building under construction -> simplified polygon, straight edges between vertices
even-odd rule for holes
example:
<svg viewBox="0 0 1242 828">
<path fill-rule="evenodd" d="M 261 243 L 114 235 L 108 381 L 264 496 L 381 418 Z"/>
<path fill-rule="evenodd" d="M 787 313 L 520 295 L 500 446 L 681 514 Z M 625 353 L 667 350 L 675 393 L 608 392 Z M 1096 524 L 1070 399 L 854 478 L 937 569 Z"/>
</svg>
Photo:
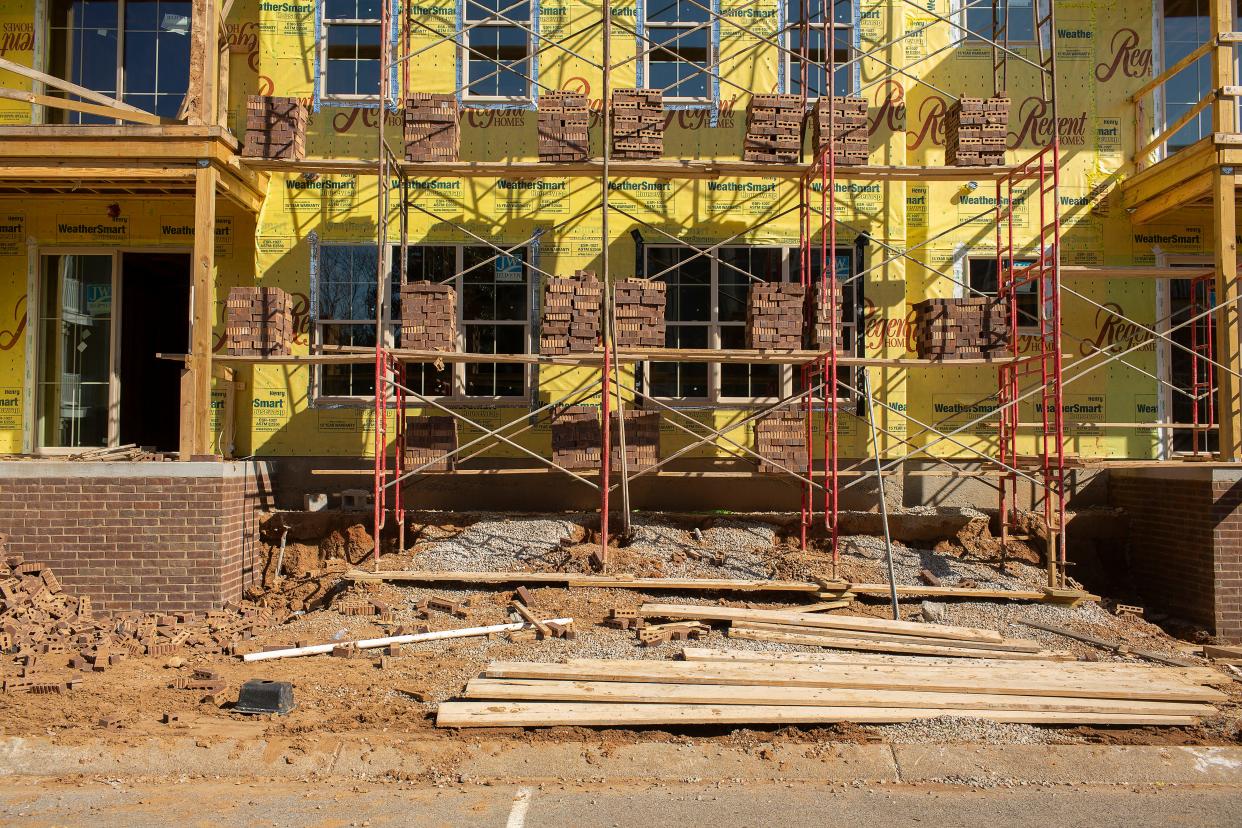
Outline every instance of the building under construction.
<svg viewBox="0 0 1242 828">
<path fill-rule="evenodd" d="M 0 11 L 0 453 L 0 528 L 12 549 L 50 561 L 68 584 L 109 607 L 206 609 L 236 598 L 252 576 L 256 508 L 361 507 L 402 549 L 409 510 L 596 510 L 601 575 L 638 510 L 794 513 L 800 547 L 821 553 L 825 583 L 835 580 L 845 514 L 909 509 L 966 505 L 989 511 L 1003 557 L 1010 542 L 1038 547 L 1052 600 L 1076 595 L 1089 569 L 1131 579 L 1154 604 L 1231 639 L 1242 639 L 1242 453 L 1235 165 L 1242 161 L 1237 9 L 1216 0 L 884 0 L 539 0 L 158 0 L 8 0 Z"/>
</svg>

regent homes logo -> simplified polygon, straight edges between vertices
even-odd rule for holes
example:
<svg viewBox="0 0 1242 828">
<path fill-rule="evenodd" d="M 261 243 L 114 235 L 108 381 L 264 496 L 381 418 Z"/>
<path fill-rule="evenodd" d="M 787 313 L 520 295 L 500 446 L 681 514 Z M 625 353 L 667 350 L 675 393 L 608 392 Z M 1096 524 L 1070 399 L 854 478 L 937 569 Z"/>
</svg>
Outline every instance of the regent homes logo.
<svg viewBox="0 0 1242 828">
<path fill-rule="evenodd" d="M 1095 79 L 1101 82 L 1109 81 L 1120 72 L 1123 77 L 1132 79 L 1150 77 L 1153 65 L 1152 48 L 1140 48 L 1140 36 L 1134 29 L 1124 28 L 1114 33 L 1110 41 L 1111 56 L 1105 61 L 1098 63 L 1095 70 Z"/>
<path fill-rule="evenodd" d="M 11 52 L 33 52 L 34 46 L 34 28 L 32 23 L 5 23 L 0 31 L 0 57 L 6 56 Z"/>
</svg>

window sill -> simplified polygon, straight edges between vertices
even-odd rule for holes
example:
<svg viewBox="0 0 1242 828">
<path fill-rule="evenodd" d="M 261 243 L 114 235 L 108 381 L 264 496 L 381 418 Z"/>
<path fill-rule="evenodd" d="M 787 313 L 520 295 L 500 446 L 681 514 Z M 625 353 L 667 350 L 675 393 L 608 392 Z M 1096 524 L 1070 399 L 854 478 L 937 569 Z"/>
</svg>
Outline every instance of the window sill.
<svg viewBox="0 0 1242 828">
<path fill-rule="evenodd" d="M 503 97 L 475 96 L 463 94 L 461 98 L 462 107 L 467 107 L 472 104 L 487 105 L 497 105 L 510 106 L 514 108 L 528 108 L 534 105 L 534 99 L 530 97 Z"/>
</svg>

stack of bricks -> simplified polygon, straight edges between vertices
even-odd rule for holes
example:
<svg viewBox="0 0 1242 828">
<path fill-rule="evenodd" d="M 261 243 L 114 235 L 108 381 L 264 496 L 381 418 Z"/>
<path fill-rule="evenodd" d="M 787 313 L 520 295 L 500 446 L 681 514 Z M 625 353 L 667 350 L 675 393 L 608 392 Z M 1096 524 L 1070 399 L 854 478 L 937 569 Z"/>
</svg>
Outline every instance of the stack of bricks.
<svg viewBox="0 0 1242 828">
<path fill-rule="evenodd" d="M 811 345 L 813 349 L 823 351 L 834 350 L 838 352 L 844 351 L 844 306 L 843 289 L 838 285 L 835 299 L 821 300 L 820 286 L 813 287 L 807 298 L 808 316 L 811 321 Z M 832 323 L 835 315 L 836 334 L 834 343 Z"/>
<path fill-rule="evenodd" d="M 450 416 L 429 415 L 408 417 L 406 422 L 404 462 L 407 470 L 433 462 L 423 471 L 445 471 L 454 469 L 456 454 L 450 457 L 446 456 L 458 448 L 457 420 Z"/>
<path fill-rule="evenodd" d="M 795 163 L 799 161 L 802 141 L 803 109 L 802 99 L 798 95 L 778 94 L 757 94 L 752 96 L 747 112 L 746 132 L 744 142 L 744 160 L 765 163 Z"/>
<path fill-rule="evenodd" d="M 307 109 L 298 99 L 287 97 L 273 97 L 253 95 L 248 97 L 246 127 L 242 151 L 244 157 L 278 160 L 302 160 L 305 156 L 305 142 L 307 122 Z"/>
<path fill-rule="evenodd" d="M 620 159 L 657 159 L 662 156 L 665 119 L 663 109 L 663 91 L 658 89 L 616 89 L 612 95 L 612 157 Z"/>
<path fill-rule="evenodd" d="M 447 352 L 455 352 L 457 343 L 456 316 L 456 291 L 450 286 L 423 280 L 402 285 L 400 291 L 402 324 L 401 333 L 401 344 L 404 349 Z"/>
<path fill-rule="evenodd" d="M 805 414 L 795 405 L 790 405 L 759 418 L 755 424 L 755 451 L 765 459 L 759 461 L 758 470 L 762 473 L 784 473 L 780 466 L 791 471 L 805 473 L 807 464 L 806 425 Z"/>
<path fill-rule="evenodd" d="M 573 470 L 597 470 L 601 464 L 602 432 L 597 408 L 589 406 L 563 406 L 554 410 L 551 419 L 552 459 L 558 466 Z"/>
<path fill-rule="evenodd" d="M 459 160 L 460 146 L 459 111 L 456 96 L 452 94 L 412 93 L 407 100 L 404 115 L 404 138 L 406 159 L 415 162 L 454 162 Z"/>
<path fill-rule="evenodd" d="M 861 166 L 869 161 L 869 141 L 866 99 L 861 97 L 848 97 L 836 96 L 828 100 L 820 97 L 813 108 L 814 140 L 818 153 L 830 147 L 834 164 Z"/>
<path fill-rule="evenodd" d="M 987 99 L 963 97 L 949 107 L 945 119 L 945 163 L 949 166 L 1001 166 L 1005 165 L 1006 139 L 1008 128 L 1010 101 L 1008 97 L 995 97 Z"/>
<path fill-rule="evenodd" d="M 748 298 L 746 332 L 748 348 L 760 349 L 798 350 L 802 348 L 806 293 L 806 287 L 800 283 L 784 282 L 756 282 L 751 285 Z"/>
<path fill-rule="evenodd" d="M 589 115 L 586 96 L 580 93 L 563 91 L 544 93 L 538 99 L 538 114 L 537 127 L 539 160 L 547 162 L 576 162 L 589 160 Z"/>
<path fill-rule="evenodd" d="M 291 295 L 282 289 L 274 287 L 251 287 L 231 287 L 226 302 L 226 353 L 231 356 L 288 356 L 295 337 Z"/>
<path fill-rule="evenodd" d="M 655 465 L 659 460 L 660 426 L 661 418 L 659 412 L 638 410 L 627 408 L 624 413 L 625 425 L 625 455 L 627 470 L 645 469 Z M 613 468 L 620 468 L 621 459 L 620 418 L 617 411 L 611 413 L 611 451 Z"/>
<path fill-rule="evenodd" d="M 661 348 L 665 346 L 666 336 L 666 318 L 667 284 L 661 281 L 632 278 L 618 281 L 614 290 L 616 317 L 616 330 L 614 334 L 617 345 L 621 347 L 646 348 Z"/>
<path fill-rule="evenodd" d="M 546 355 L 561 355 L 593 351 L 600 341 L 602 285 L 592 271 L 578 270 L 572 278 L 550 278 L 545 287 L 540 333 L 540 353 Z"/>
<path fill-rule="evenodd" d="M 1003 301 L 992 297 L 971 297 L 969 298 L 927 299 L 914 305 L 914 330 L 916 351 L 919 358 L 937 360 L 990 358 L 1007 355 L 1009 347 L 1008 309 Z"/>
</svg>

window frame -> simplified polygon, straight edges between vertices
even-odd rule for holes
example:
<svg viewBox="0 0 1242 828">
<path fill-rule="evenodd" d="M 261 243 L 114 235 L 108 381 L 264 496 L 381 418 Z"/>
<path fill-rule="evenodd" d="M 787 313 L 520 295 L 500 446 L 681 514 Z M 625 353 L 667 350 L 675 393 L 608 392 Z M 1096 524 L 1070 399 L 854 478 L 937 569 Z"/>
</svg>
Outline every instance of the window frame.
<svg viewBox="0 0 1242 828">
<path fill-rule="evenodd" d="M 807 23 L 810 29 L 819 31 L 824 43 L 829 44 L 827 32 L 831 27 L 833 49 L 834 53 L 838 32 L 849 33 L 844 48 L 847 60 L 851 59 L 856 51 L 854 43 L 854 33 L 855 5 L 859 0 L 844 0 L 850 11 L 850 23 L 841 23 L 835 20 L 835 12 L 832 20 Z M 784 49 L 782 53 L 786 81 L 785 88 L 790 94 L 798 94 L 795 90 L 794 75 L 795 62 L 793 39 L 802 26 L 799 10 L 797 19 L 787 11 L 785 25 L 780 34 L 780 42 Z M 846 88 L 842 89 L 834 84 L 833 93 L 838 96 L 855 94 L 857 87 L 854 66 L 846 70 L 848 80 Z M 808 94 L 806 100 L 810 103 L 817 102 L 820 96 Z M 832 3 L 834 10 L 839 3 L 828 0 L 822 0 L 822 4 Z M 790 8 L 787 0 L 780 0 L 786 3 L 786 9 Z"/>
<path fill-rule="evenodd" d="M 989 12 L 995 7 L 999 13 L 1004 13 L 1003 7 L 986 4 L 981 4 L 974 8 L 966 7 L 971 0 L 960 0 L 958 14 L 960 18 L 959 25 L 966 31 L 962 34 L 964 38 L 963 44 L 982 44 L 991 48 L 990 29 L 983 31 L 970 30 L 970 12 Z M 1040 4 L 1052 0 L 1031 0 L 1031 31 L 1032 37 L 1028 39 L 1010 39 L 1007 44 L 1009 48 L 1019 48 L 1032 47 L 1038 45 L 1039 35 L 1038 22 L 1040 15 Z"/>
<path fill-rule="evenodd" d="M 319 0 L 322 11 L 321 24 L 321 36 L 317 45 L 317 73 L 320 92 L 319 98 L 323 103 L 332 104 L 336 103 L 349 104 L 367 103 L 376 104 L 380 103 L 380 91 L 383 81 L 382 77 L 378 79 L 377 88 L 375 94 L 363 93 L 328 93 L 329 68 L 328 49 L 330 26 L 374 26 L 380 34 L 380 50 L 388 48 L 383 27 L 383 18 L 328 18 L 327 13 L 328 0 Z M 378 0 L 382 4 L 391 0 Z"/>
<path fill-rule="evenodd" d="M 656 46 L 657 40 L 651 33 L 653 29 L 668 30 L 686 30 L 703 31 L 707 39 L 707 61 L 702 70 L 697 69 L 697 64 L 679 59 L 675 61 L 655 61 L 659 63 L 684 63 L 696 67 L 692 74 L 701 75 L 705 81 L 705 94 L 701 96 L 663 93 L 664 104 L 710 106 L 713 101 L 713 84 L 719 71 L 719 46 L 714 22 L 709 13 L 704 21 L 654 21 L 645 16 L 652 11 L 653 4 L 664 0 L 647 0 L 644 6 L 643 30 L 647 40 L 639 39 L 638 47 L 642 54 L 643 77 L 647 86 L 653 86 L 651 68 L 653 54 L 659 51 L 669 51 L 662 46 Z M 684 79 L 679 79 L 674 89 L 684 86 Z M 677 3 L 680 8 L 680 0 L 667 0 Z M 702 5 L 708 5 L 708 0 L 702 0 Z M 681 40 L 679 35 L 673 40 Z"/>
<path fill-rule="evenodd" d="M 1038 319 L 1039 307 L 1038 282 L 1030 281 L 1016 289 L 1019 296 L 1019 317 L 1018 336 L 1040 336 L 1040 331 Z M 982 295 L 992 297 L 999 297 L 1000 273 L 996 274 L 996 288 L 992 290 L 984 290 L 976 285 L 971 268 L 973 262 L 997 264 L 996 255 L 967 255 L 965 265 L 965 281 L 969 288 L 968 294 L 975 296 Z M 1035 320 L 1023 320 L 1020 295 L 1031 294 L 1034 301 L 1036 316 Z M 1036 264 L 1037 258 L 1020 257 L 1015 258 L 1016 266 L 1021 267 Z M 1000 264 L 1003 268 L 1007 263 L 1007 258 L 1002 258 Z"/>
<path fill-rule="evenodd" d="M 531 79 L 536 77 L 534 70 L 537 57 L 533 41 L 534 37 L 529 30 L 534 30 L 534 18 L 537 0 L 527 0 L 527 17 L 519 19 L 506 12 L 503 17 L 497 11 L 484 18 L 474 20 L 470 16 L 470 8 L 483 6 L 474 0 L 463 0 L 465 7 L 462 17 L 461 43 L 458 47 L 458 63 L 462 72 L 462 83 L 461 98 L 463 102 L 487 104 L 528 105 L 534 101 L 536 83 Z M 472 33 L 497 29 L 512 29 L 523 35 L 526 45 L 526 58 L 509 63 L 526 64 L 525 77 L 520 74 L 516 75 L 521 81 L 525 89 L 525 94 L 516 96 L 492 95 L 479 95 L 471 92 L 470 65 L 472 61 L 486 61 L 496 75 L 488 80 L 493 83 L 506 72 L 515 72 L 512 68 L 501 68 L 501 61 L 481 58 L 469 50 L 480 48 L 471 42 Z M 502 9 L 515 4 L 509 0 L 496 0 Z M 515 23 L 525 24 L 525 29 Z"/>
<path fill-rule="evenodd" d="M 488 257 L 503 255 L 487 246 L 458 243 L 409 244 L 410 251 L 416 248 L 452 248 L 454 252 L 454 275 L 451 281 L 456 293 L 457 352 L 466 352 L 466 326 L 473 324 L 500 324 L 522 328 L 523 353 L 532 354 L 532 333 L 530 299 L 531 279 L 536 275 L 530 261 L 531 249 L 522 245 L 507 255 L 522 255 L 524 264 L 523 286 L 527 296 L 527 307 L 523 320 L 469 320 L 464 317 L 465 254 L 466 248 L 479 248 L 488 252 Z M 520 394 L 511 395 L 474 395 L 466 393 L 466 364 L 461 362 L 448 363 L 452 374 L 449 394 L 425 394 L 425 398 L 439 401 L 525 403 L 528 399 L 533 380 L 531 365 L 522 364 L 523 377 Z M 313 372 L 312 397 L 314 405 L 361 405 L 374 398 L 374 393 L 351 395 L 332 395 L 323 393 L 323 365 L 316 365 Z M 375 324 L 374 318 L 361 320 L 320 319 L 318 305 L 313 310 L 310 333 L 311 353 L 322 353 L 324 326 L 335 325 Z M 399 301 L 400 244 L 389 243 L 386 261 L 386 281 L 393 296 Z M 401 322 L 399 316 L 394 317 L 396 302 L 384 302 L 385 347 L 398 347 Z M 324 247 L 343 247 L 374 249 L 374 244 L 342 242 L 319 242 L 320 263 Z M 412 387 L 413 378 L 407 372 L 407 386 Z M 321 278 L 322 270 L 320 265 L 316 270 L 316 279 Z M 317 283 L 315 293 L 318 298 L 320 287 Z M 443 285 L 449 280 L 438 280 Z"/>
</svg>

